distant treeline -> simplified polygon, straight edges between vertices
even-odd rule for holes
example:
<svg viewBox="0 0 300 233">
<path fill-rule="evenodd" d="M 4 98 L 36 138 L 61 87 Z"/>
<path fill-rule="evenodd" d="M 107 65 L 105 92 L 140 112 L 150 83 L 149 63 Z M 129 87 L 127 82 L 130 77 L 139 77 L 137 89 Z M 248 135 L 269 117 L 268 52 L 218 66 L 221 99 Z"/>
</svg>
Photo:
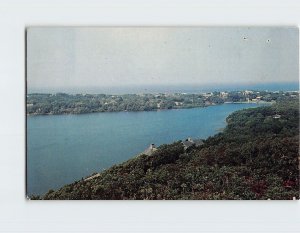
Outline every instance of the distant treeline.
<svg viewBox="0 0 300 233">
<path fill-rule="evenodd" d="M 149 111 L 163 109 L 171 109 L 188 108 L 203 107 L 211 105 L 221 104 L 225 102 L 255 102 L 264 101 L 269 102 L 298 97 L 298 93 L 286 92 L 247 91 L 232 91 L 230 92 L 217 92 L 198 94 L 186 94 L 182 93 L 172 94 L 134 94 L 116 95 L 94 94 L 76 94 L 74 95 L 62 93 L 52 94 L 27 94 L 27 114 L 43 115 L 50 114 L 77 114 L 99 112 L 135 111 Z"/>
<path fill-rule="evenodd" d="M 299 110 L 299 98 L 287 101 L 279 101 L 271 106 L 246 109 L 232 113 L 227 119 L 228 124 L 224 131 L 204 141 L 202 146 L 192 147 L 185 151 L 180 141 L 170 145 L 162 145 L 151 155 L 141 155 L 119 165 L 114 166 L 91 179 L 77 181 L 63 187 L 57 191 L 51 190 L 45 195 L 41 197 L 32 197 L 32 199 L 174 199 L 288 199 L 299 198 Z"/>
</svg>

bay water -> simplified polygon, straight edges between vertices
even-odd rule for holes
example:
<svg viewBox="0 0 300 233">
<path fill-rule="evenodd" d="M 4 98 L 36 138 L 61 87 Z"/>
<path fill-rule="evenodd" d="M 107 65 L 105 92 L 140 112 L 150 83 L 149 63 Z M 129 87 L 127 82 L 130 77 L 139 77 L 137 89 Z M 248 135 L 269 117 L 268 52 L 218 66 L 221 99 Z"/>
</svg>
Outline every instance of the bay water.
<svg viewBox="0 0 300 233">
<path fill-rule="evenodd" d="M 62 186 L 108 168 L 115 164 L 123 162 L 133 157 L 142 152 L 152 143 L 158 146 L 162 144 L 170 143 L 190 137 L 195 139 L 200 138 L 204 139 L 217 133 L 218 131 L 226 126 L 226 117 L 231 113 L 237 110 L 252 107 L 257 107 L 257 104 L 225 104 L 202 108 L 171 110 L 167 110 L 144 112 L 126 112 L 96 113 L 76 115 L 53 115 L 31 116 L 27 116 L 27 195 L 41 195 L 46 193 L 50 189 L 56 189 Z"/>
</svg>

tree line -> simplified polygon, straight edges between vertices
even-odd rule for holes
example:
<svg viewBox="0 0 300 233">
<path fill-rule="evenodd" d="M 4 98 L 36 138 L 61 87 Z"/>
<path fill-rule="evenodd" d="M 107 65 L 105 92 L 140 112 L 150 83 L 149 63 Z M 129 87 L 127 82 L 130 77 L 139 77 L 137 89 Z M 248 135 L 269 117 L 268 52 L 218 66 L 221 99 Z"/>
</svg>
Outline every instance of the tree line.
<svg viewBox="0 0 300 233">
<path fill-rule="evenodd" d="M 27 114 L 32 115 L 82 114 L 84 113 L 105 112 L 134 111 L 150 111 L 164 109 L 172 109 L 189 108 L 202 107 L 219 104 L 226 102 L 264 101 L 269 102 L 295 98 L 295 93 L 291 95 L 290 93 L 281 92 L 275 93 L 262 91 L 258 92 L 233 91 L 229 92 L 216 92 L 197 94 L 191 94 L 179 93 L 167 94 L 163 93 L 157 94 L 131 94 L 117 95 L 95 94 L 68 94 L 64 93 L 48 94 L 27 94 Z"/>
</svg>

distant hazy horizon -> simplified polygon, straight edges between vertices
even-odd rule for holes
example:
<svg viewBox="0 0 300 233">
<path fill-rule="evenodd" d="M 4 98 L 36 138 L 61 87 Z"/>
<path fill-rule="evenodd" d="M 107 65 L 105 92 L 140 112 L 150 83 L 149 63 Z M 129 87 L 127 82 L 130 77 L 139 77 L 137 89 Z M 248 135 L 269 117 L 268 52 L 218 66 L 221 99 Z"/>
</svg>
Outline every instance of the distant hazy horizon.
<svg viewBox="0 0 300 233">
<path fill-rule="evenodd" d="M 200 86 L 190 85 L 182 85 L 172 86 L 164 85 L 158 86 L 154 85 L 142 86 L 120 86 L 99 88 L 95 87 L 87 87 L 79 89 L 78 88 L 50 89 L 28 89 L 27 92 L 29 94 L 36 93 L 53 94 L 57 93 L 78 94 L 128 94 L 151 93 L 199 93 L 203 92 L 224 91 L 240 91 L 244 90 L 271 91 L 299 91 L 299 82 L 292 82 L 288 83 L 284 82 L 285 83 L 262 83 L 250 85 L 237 84 L 231 85 L 204 85 Z"/>
<path fill-rule="evenodd" d="M 168 92 L 191 90 L 215 90 L 225 88 L 244 88 L 276 86 L 284 85 L 292 87 L 298 83 L 299 76 L 298 37 L 298 28 L 294 27 L 29 27 L 27 31 L 27 83 L 28 93 L 36 92 L 97 93 L 101 92 L 112 93 L 159 91 Z"/>
</svg>

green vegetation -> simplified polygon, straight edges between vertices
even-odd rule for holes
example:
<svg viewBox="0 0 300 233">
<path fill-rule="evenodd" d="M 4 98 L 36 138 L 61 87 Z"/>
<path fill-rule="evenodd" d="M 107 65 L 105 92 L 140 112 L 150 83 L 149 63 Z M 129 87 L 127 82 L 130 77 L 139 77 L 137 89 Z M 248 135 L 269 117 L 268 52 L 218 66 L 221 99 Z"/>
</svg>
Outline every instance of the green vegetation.
<svg viewBox="0 0 300 233">
<path fill-rule="evenodd" d="M 227 119 L 228 124 L 224 131 L 206 140 L 202 146 L 190 148 L 185 151 L 180 141 L 169 145 L 162 145 L 151 155 L 141 155 L 119 165 L 114 166 L 91 179 L 84 179 L 65 186 L 56 191 L 51 190 L 40 199 L 176 199 L 288 199 L 299 198 L 299 163 L 298 159 L 299 137 L 299 103 L 298 98 L 288 101 L 280 101 L 272 106 L 241 110 L 233 113 Z M 33 197 L 34 200 L 41 197 Z"/>
<path fill-rule="evenodd" d="M 176 93 L 174 94 L 134 94 L 116 95 L 94 94 L 76 94 L 74 95 L 62 93 L 52 94 L 29 94 L 27 97 L 27 114 L 32 115 L 72 114 L 77 114 L 99 112 L 135 111 L 149 111 L 163 109 L 171 109 L 188 108 L 203 107 L 217 104 L 221 104 L 225 102 L 249 102 L 253 103 L 279 101 L 285 99 L 293 99 L 298 96 L 298 92 L 277 92 L 255 91 L 233 91 L 231 92 L 218 92 L 195 94 Z"/>
</svg>

